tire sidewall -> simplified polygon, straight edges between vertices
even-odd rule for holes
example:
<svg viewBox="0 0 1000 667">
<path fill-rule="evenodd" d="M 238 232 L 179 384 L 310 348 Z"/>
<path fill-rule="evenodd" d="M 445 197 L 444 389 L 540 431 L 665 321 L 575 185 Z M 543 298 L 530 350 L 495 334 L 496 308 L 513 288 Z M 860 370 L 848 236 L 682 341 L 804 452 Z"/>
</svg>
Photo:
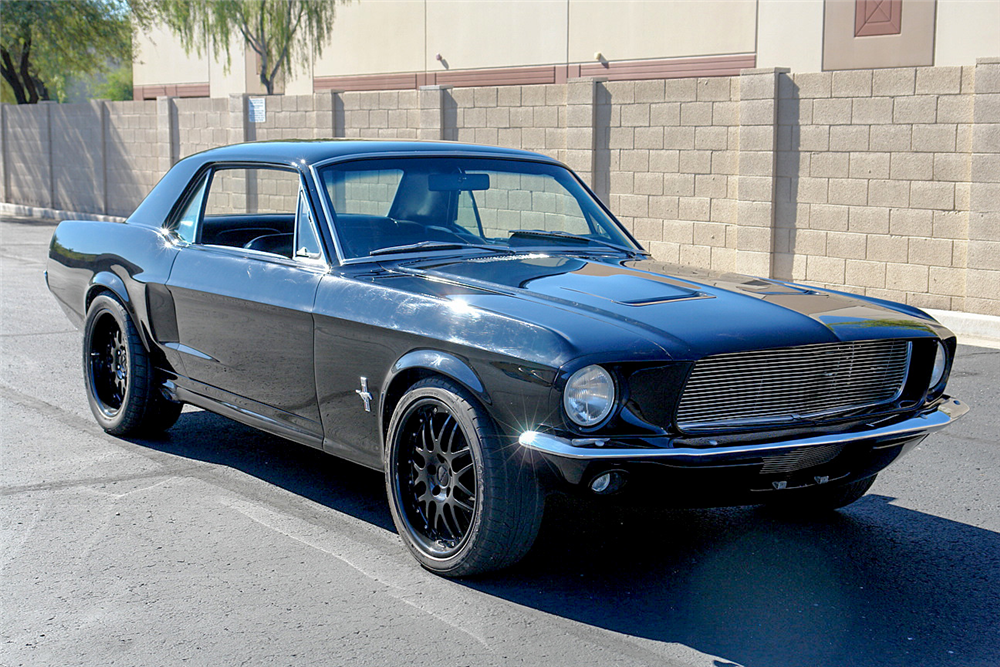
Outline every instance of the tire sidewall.
<svg viewBox="0 0 1000 667">
<path fill-rule="evenodd" d="M 498 501 L 487 493 L 486 468 L 484 464 L 484 438 L 494 437 L 488 418 L 475 403 L 442 387 L 419 383 L 403 396 L 393 413 L 389 426 L 384 467 L 387 494 L 394 523 L 404 543 L 418 561 L 426 568 L 440 574 L 447 575 L 460 572 L 468 559 L 470 551 L 474 550 L 482 529 L 483 519 L 490 504 Z M 399 473 L 397 459 L 400 453 L 400 443 L 399 432 L 414 405 L 429 398 L 444 405 L 456 420 L 462 429 L 471 451 L 477 488 L 477 499 L 468 531 L 459 549 L 449 556 L 439 557 L 428 553 L 413 536 L 402 505 L 405 481 Z M 476 413 L 479 427 L 469 418 L 466 405 L 471 406 Z"/>
<path fill-rule="evenodd" d="M 96 297 L 89 308 L 84 328 L 83 353 L 83 364 L 88 402 L 96 420 L 105 431 L 114 432 L 121 428 L 127 417 L 136 389 L 136 372 L 137 356 L 129 334 L 130 318 L 121 303 L 109 296 L 103 294 Z M 115 320 L 125 341 L 127 361 L 128 381 L 121 405 L 113 415 L 106 415 L 101 406 L 102 402 L 97 397 L 91 359 L 91 348 L 96 325 L 105 316 L 110 316 Z"/>
</svg>

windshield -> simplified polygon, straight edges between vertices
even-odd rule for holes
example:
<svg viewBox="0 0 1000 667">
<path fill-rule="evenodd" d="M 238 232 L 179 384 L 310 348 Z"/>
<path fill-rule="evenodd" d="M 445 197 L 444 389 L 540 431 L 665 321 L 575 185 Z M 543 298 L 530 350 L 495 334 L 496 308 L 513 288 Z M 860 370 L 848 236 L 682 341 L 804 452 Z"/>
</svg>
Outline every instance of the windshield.
<svg viewBox="0 0 1000 667">
<path fill-rule="evenodd" d="M 346 259 L 399 253 L 462 248 L 466 247 L 496 250 L 538 248 L 571 250 L 586 247 L 594 249 L 636 251 L 637 247 L 565 167 L 548 164 L 504 159 L 445 157 L 408 157 L 359 160 L 329 165 L 318 170 L 342 250 Z"/>
</svg>

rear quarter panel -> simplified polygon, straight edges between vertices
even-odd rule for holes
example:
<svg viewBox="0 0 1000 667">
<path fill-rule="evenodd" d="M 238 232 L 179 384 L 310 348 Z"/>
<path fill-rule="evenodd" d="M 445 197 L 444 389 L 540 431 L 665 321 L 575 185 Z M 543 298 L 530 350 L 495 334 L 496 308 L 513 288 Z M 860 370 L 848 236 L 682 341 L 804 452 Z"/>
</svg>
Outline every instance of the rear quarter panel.
<svg viewBox="0 0 1000 667">
<path fill-rule="evenodd" d="M 89 302 L 98 291 L 110 290 L 123 302 L 151 349 L 157 325 L 166 332 L 170 331 L 172 309 L 163 306 L 158 298 L 152 296 L 162 291 L 156 288 L 166 282 L 177 250 L 158 229 L 123 223 L 72 220 L 59 223 L 52 237 L 46 271 L 48 286 L 62 308 L 78 328 L 82 325 Z M 151 302 L 159 304 L 156 309 L 160 322 L 151 320 Z"/>
</svg>

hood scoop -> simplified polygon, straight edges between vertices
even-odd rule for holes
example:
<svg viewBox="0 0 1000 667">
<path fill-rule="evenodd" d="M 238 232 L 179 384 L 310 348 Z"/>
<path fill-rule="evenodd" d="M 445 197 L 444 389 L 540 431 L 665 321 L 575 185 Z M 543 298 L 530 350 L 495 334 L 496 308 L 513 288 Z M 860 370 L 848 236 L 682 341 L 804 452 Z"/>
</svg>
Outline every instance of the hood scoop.
<svg viewBox="0 0 1000 667">
<path fill-rule="evenodd" d="M 609 308 L 611 304 L 634 307 L 697 299 L 714 298 L 712 294 L 698 290 L 696 284 L 625 267 L 617 263 L 606 263 L 578 257 L 538 254 L 485 257 L 441 264 L 433 264 L 411 269 L 422 274 L 452 280 L 473 281 L 505 286 L 558 300 L 585 304 L 597 308 Z"/>
<path fill-rule="evenodd" d="M 626 306 L 643 306 L 681 300 L 712 298 L 711 295 L 678 285 L 666 283 L 632 274 L 591 276 L 576 274 L 572 287 L 565 286 L 559 287 L 560 291 L 572 293 L 565 296 L 569 298 L 581 294 L 606 300 Z"/>
</svg>

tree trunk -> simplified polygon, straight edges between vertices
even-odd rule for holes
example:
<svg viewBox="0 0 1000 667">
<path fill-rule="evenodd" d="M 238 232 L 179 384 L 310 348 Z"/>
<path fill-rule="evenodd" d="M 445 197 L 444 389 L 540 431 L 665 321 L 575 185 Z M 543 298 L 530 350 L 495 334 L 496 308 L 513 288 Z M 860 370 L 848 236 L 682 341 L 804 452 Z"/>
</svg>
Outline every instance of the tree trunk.
<svg viewBox="0 0 1000 667">
<path fill-rule="evenodd" d="M 0 70 L 4 79 L 10 86 L 14 95 L 17 104 L 27 104 L 27 99 L 23 86 L 18 78 L 11 59 L 10 55 L 5 48 L 0 51 Z"/>
</svg>

